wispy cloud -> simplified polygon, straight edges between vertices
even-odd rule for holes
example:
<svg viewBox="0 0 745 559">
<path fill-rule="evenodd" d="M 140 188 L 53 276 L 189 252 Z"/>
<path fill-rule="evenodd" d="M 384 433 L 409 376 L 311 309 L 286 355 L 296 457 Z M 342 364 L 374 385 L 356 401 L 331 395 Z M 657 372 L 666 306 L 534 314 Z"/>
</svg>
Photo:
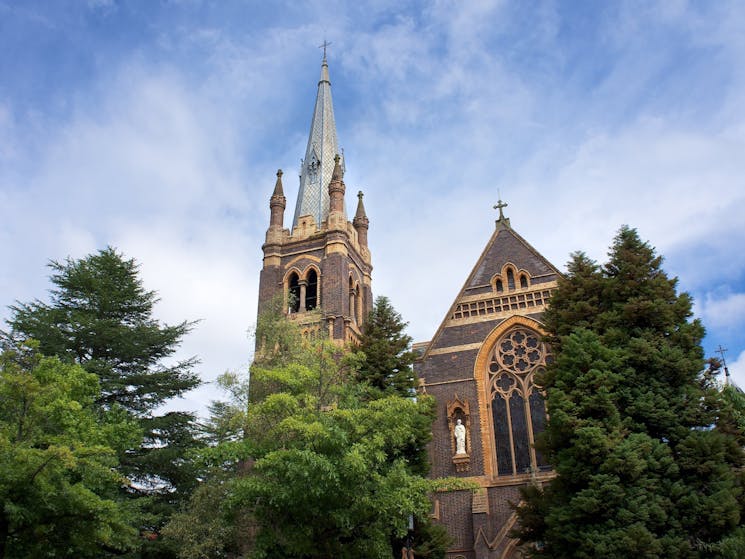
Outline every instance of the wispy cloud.
<svg viewBox="0 0 745 559">
<path fill-rule="evenodd" d="M 365 189 L 374 266 L 373 291 L 390 296 L 417 340 L 431 337 L 491 233 L 499 188 L 514 228 L 558 266 L 577 248 L 602 261 L 615 231 L 624 223 L 634 226 L 667 257 L 666 266 L 697 299 L 699 312 L 710 331 L 739 354 L 745 346 L 728 332 L 745 329 L 741 295 L 745 290 L 745 221 L 745 40 L 742 35 L 745 11 L 740 3 L 692 4 L 681 2 L 602 4 L 580 8 L 568 2 L 529 7 L 519 2 L 398 2 L 382 0 L 358 6 L 347 3 L 289 2 L 270 8 L 184 2 L 141 12 L 129 5 L 93 2 L 69 13 L 53 8 L 0 6 L 17 31 L 0 36 L 0 65 L 17 78 L 0 87 L 0 256 L 9 266 L 0 267 L 1 305 L 44 296 L 47 258 L 78 257 L 111 243 L 140 262 L 147 286 L 160 292 L 162 320 L 204 319 L 185 342 L 182 355 L 200 355 L 204 379 L 246 365 L 251 347 L 245 331 L 255 319 L 258 275 L 274 172 L 283 167 L 289 208 L 293 207 L 297 184 L 292 180 L 305 147 L 324 36 L 333 43 L 329 53 L 339 139 L 347 155 L 347 195 Z M 184 405 L 205 405 L 212 393 L 199 393 Z"/>
</svg>

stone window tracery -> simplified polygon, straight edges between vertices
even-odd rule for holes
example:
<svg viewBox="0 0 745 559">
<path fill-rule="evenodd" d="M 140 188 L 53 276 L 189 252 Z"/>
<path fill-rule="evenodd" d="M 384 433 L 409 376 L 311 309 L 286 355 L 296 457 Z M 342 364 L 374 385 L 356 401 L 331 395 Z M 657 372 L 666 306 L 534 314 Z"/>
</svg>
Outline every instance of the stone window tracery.
<svg viewBox="0 0 745 559">
<path fill-rule="evenodd" d="M 488 365 L 489 392 L 491 401 L 497 469 L 497 475 L 501 476 L 522 474 L 550 469 L 540 453 L 533 448 L 535 434 L 544 430 L 546 417 L 544 401 L 540 389 L 534 382 L 534 374 L 543 370 L 551 358 L 549 349 L 537 332 L 523 326 L 516 326 L 507 331 L 497 342 L 491 352 Z"/>
</svg>

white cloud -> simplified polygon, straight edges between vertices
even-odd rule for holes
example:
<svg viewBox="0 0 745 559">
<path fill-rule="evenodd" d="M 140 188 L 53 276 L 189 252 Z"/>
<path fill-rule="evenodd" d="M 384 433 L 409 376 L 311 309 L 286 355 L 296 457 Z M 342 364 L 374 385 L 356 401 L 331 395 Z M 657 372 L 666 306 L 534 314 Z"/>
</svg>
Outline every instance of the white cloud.
<svg viewBox="0 0 745 559">
<path fill-rule="evenodd" d="M 642 10 L 605 7 L 581 18 L 547 4 L 537 12 L 512 3 L 439 1 L 424 8 L 384 0 L 359 7 L 339 2 L 329 9 L 315 2 L 285 5 L 282 16 L 259 14 L 237 28 L 220 21 L 217 8 L 208 20 L 189 20 L 190 6 L 180 6 L 181 23 L 156 18 L 151 24 L 157 32 L 152 42 L 131 46 L 88 77 L 85 87 L 75 83 L 63 92 L 70 120 L 56 121 L 41 109 L 20 115 L 11 100 L 0 99 L 0 173 L 0 246 L 6 267 L 0 267 L 0 293 L 23 300 L 43 296 L 46 259 L 82 256 L 109 243 L 140 261 L 147 286 L 160 292 L 159 314 L 165 321 L 204 318 L 185 342 L 182 355 L 200 355 L 205 378 L 245 364 L 251 347 L 244 333 L 255 317 L 256 289 L 274 171 L 283 167 L 290 216 L 298 186 L 294 177 L 307 137 L 321 53 L 314 48 L 326 36 L 333 43 L 329 56 L 340 142 L 347 152 L 348 209 L 354 207 L 354 192 L 365 189 L 374 267 L 373 292 L 389 295 L 417 340 L 431 337 L 492 232 L 498 188 L 515 229 L 560 268 L 572 250 L 582 249 L 601 261 L 619 225 L 628 222 L 659 249 L 689 289 L 697 290 L 707 327 L 741 323 L 737 279 L 742 278 L 745 200 L 745 102 L 743 40 L 737 24 L 745 12 L 734 3 L 710 12 L 677 4 Z M 577 21 L 593 25 L 590 35 L 573 32 Z"/>
<path fill-rule="evenodd" d="M 745 351 L 742 351 L 734 362 L 728 362 L 728 368 L 732 379 L 740 388 L 745 389 Z"/>
<path fill-rule="evenodd" d="M 716 292 L 709 292 L 700 304 L 700 313 L 705 325 L 713 330 L 726 329 L 732 329 L 737 326 L 740 327 L 745 327 L 745 293 L 728 293 L 720 294 Z"/>
</svg>

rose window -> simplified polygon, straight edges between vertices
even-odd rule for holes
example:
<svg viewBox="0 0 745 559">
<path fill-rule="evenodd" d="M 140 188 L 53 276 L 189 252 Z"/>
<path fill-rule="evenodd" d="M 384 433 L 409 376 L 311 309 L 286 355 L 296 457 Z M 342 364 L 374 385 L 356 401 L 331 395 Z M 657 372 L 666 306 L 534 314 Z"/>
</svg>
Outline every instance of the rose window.
<svg viewBox="0 0 745 559">
<path fill-rule="evenodd" d="M 533 447 L 534 435 L 544 430 L 546 417 L 543 396 L 533 380 L 535 372 L 542 371 L 550 359 L 550 353 L 540 334 L 530 329 L 519 326 L 508 331 L 497 341 L 491 355 L 488 370 L 498 476 L 526 474 L 532 471 L 549 469 L 542 456 Z"/>
</svg>

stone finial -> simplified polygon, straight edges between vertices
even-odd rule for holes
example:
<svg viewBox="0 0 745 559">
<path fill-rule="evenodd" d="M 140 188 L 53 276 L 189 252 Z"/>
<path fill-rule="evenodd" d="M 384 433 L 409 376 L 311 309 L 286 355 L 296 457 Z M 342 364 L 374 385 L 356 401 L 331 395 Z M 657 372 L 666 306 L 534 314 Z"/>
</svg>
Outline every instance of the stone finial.
<svg viewBox="0 0 745 559">
<path fill-rule="evenodd" d="M 274 191 L 272 196 L 284 196 L 283 189 L 282 179 L 283 171 L 279 168 L 276 174 L 277 178 L 275 185 Z"/>
<path fill-rule="evenodd" d="M 358 206 L 354 217 L 352 223 L 357 232 L 360 245 L 364 247 L 368 246 L 367 232 L 369 227 L 369 220 L 367 217 L 363 202 L 363 195 L 362 191 L 358 191 Z"/>
<path fill-rule="evenodd" d="M 283 226 L 284 214 L 286 203 L 286 198 L 283 192 L 282 178 L 283 173 L 281 169 L 279 169 L 276 175 L 277 177 L 273 193 L 270 199 L 270 229 L 281 230 Z"/>
<path fill-rule="evenodd" d="M 339 154 L 337 153 L 334 158 L 335 164 L 333 171 L 331 181 L 338 180 L 343 180 L 343 172 L 342 167 L 340 163 L 341 158 Z"/>
<path fill-rule="evenodd" d="M 358 199 L 358 203 L 357 208 L 355 215 L 355 221 L 359 219 L 367 219 L 366 213 L 363 202 L 363 197 L 364 195 L 362 191 L 359 191 L 357 195 Z"/>
</svg>

